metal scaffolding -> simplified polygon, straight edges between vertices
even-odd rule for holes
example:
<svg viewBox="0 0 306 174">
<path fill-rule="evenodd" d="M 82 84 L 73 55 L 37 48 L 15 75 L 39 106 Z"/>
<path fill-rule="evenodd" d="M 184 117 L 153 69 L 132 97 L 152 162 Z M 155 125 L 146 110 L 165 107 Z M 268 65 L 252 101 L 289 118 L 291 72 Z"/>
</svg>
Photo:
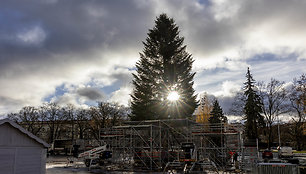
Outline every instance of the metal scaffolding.
<svg viewBox="0 0 306 174">
<path fill-rule="evenodd" d="M 109 128 L 100 130 L 100 137 L 105 143 L 109 144 L 113 153 L 113 162 L 120 164 L 120 167 L 125 170 L 129 169 L 158 170 L 162 171 L 168 162 L 177 161 L 182 161 L 182 153 L 181 144 L 188 142 L 193 143 L 196 147 L 196 153 L 197 153 L 195 161 L 205 160 L 210 160 L 220 169 L 224 169 L 229 161 L 229 152 L 232 151 L 239 152 L 241 148 L 241 131 L 235 126 L 227 124 L 204 125 L 187 119 L 174 119 L 170 120 L 149 120 L 137 122 L 135 121 L 126 122 L 121 126 L 116 126 Z"/>
</svg>

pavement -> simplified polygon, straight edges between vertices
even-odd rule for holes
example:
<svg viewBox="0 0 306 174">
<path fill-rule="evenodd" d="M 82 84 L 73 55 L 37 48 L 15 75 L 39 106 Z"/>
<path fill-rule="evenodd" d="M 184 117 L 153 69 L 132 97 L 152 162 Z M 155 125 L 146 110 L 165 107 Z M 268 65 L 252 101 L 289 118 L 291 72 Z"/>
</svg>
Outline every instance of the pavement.
<svg viewBox="0 0 306 174">
<path fill-rule="evenodd" d="M 88 171 L 83 162 L 77 161 L 77 165 L 73 165 L 69 163 L 68 167 L 67 164 L 68 159 L 67 156 L 49 156 L 46 160 L 46 174 L 87 174 L 92 173 Z"/>
<path fill-rule="evenodd" d="M 46 168 L 46 174 L 103 174 L 131 174 L 136 172 L 128 172 L 110 171 L 106 171 L 99 168 L 94 168 L 89 171 L 89 169 L 83 164 L 82 164 L 79 166 L 69 165 L 68 167 L 66 163 L 47 163 Z"/>
<path fill-rule="evenodd" d="M 67 164 L 68 159 L 67 156 L 51 156 L 47 158 L 46 169 L 46 174 L 93 174 L 97 173 L 110 174 L 136 174 L 145 173 L 143 172 L 133 172 L 113 171 L 109 171 L 98 168 L 94 168 L 89 171 L 87 167 L 85 165 L 83 161 L 75 159 L 73 164 L 69 163 Z M 306 163 L 306 154 L 299 154 L 294 156 L 294 157 L 299 159 L 300 163 L 300 164 L 305 165 Z M 278 159 L 278 157 L 277 153 L 273 153 L 274 160 Z M 154 172 L 150 174 L 161 174 L 161 172 Z"/>
<path fill-rule="evenodd" d="M 83 161 L 79 160 L 78 160 L 74 158 L 74 163 L 68 163 L 68 166 L 67 164 L 68 158 L 65 156 L 51 156 L 47 158 L 46 169 L 46 174 L 134 174 L 149 173 L 147 172 L 136 172 L 116 171 L 111 171 L 99 168 L 91 168 L 89 172 L 89 170 L 85 165 Z M 163 172 L 148 172 L 151 174 L 160 174 Z"/>
</svg>

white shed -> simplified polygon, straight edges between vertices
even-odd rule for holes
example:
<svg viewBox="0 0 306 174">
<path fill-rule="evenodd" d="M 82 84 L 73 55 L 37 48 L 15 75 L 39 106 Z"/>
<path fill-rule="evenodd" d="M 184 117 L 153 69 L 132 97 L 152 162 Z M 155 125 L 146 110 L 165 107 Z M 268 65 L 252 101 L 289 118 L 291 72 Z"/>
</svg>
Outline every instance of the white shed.
<svg viewBox="0 0 306 174">
<path fill-rule="evenodd" d="M 46 174 L 46 155 L 48 144 L 20 126 L 14 122 L 8 119 L 0 120 L 0 174 Z"/>
</svg>

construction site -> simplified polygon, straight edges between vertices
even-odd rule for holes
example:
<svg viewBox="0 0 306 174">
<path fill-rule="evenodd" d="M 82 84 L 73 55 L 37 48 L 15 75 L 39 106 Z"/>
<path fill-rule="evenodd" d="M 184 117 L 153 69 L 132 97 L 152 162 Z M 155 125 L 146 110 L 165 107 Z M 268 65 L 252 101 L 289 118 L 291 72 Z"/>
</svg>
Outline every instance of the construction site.
<svg viewBox="0 0 306 174">
<path fill-rule="evenodd" d="M 170 120 L 129 121 L 122 125 L 100 130 L 100 139 L 105 145 L 103 150 L 112 155 L 103 155 L 103 160 L 101 165 L 110 167 L 113 170 L 136 171 L 150 171 L 169 172 L 174 171 L 187 173 L 209 171 L 213 171 L 217 172 L 224 171 L 233 171 L 236 169 L 248 171 L 252 170 L 251 162 L 256 160 L 258 150 L 256 146 L 245 147 L 241 138 L 242 129 L 237 126 L 226 124 L 202 124 L 186 119 L 174 119 Z M 235 153 L 240 156 L 239 161 L 244 161 L 239 163 L 234 166 L 233 156 Z M 88 167 L 95 163 L 100 162 L 93 162 L 94 158 L 88 158 L 86 163 Z"/>
<path fill-rule="evenodd" d="M 106 173 L 116 172 L 131 173 L 182 173 L 294 173 L 299 174 L 301 166 L 299 164 L 304 158 L 297 160 L 292 155 L 280 159 L 276 154 L 264 157 L 259 149 L 258 141 L 246 140 L 243 136 L 243 125 L 223 123 L 215 124 L 205 124 L 186 119 L 168 119 L 161 120 L 127 121 L 119 126 L 114 126 L 107 128 L 99 129 L 99 141 L 94 147 L 81 153 L 77 153 L 77 156 L 68 158 L 66 167 L 71 166 L 82 169 L 87 168 L 89 173 L 97 173 L 101 172 Z"/>
</svg>

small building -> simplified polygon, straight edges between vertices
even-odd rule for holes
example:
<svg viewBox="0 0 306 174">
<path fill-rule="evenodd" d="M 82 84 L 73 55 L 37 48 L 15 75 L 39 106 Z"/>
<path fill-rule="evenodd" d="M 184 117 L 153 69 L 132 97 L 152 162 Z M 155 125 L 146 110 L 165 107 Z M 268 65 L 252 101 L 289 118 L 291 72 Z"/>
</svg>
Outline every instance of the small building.
<svg viewBox="0 0 306 174">
<path fill-rule="evenodd" d="M 0 120 L 0 174 L 46 174 L 46 156 L 47 148 L 50 146 L 42 140 L 20 126 L 16 123 L 8 119 Z"/>
</svg>

